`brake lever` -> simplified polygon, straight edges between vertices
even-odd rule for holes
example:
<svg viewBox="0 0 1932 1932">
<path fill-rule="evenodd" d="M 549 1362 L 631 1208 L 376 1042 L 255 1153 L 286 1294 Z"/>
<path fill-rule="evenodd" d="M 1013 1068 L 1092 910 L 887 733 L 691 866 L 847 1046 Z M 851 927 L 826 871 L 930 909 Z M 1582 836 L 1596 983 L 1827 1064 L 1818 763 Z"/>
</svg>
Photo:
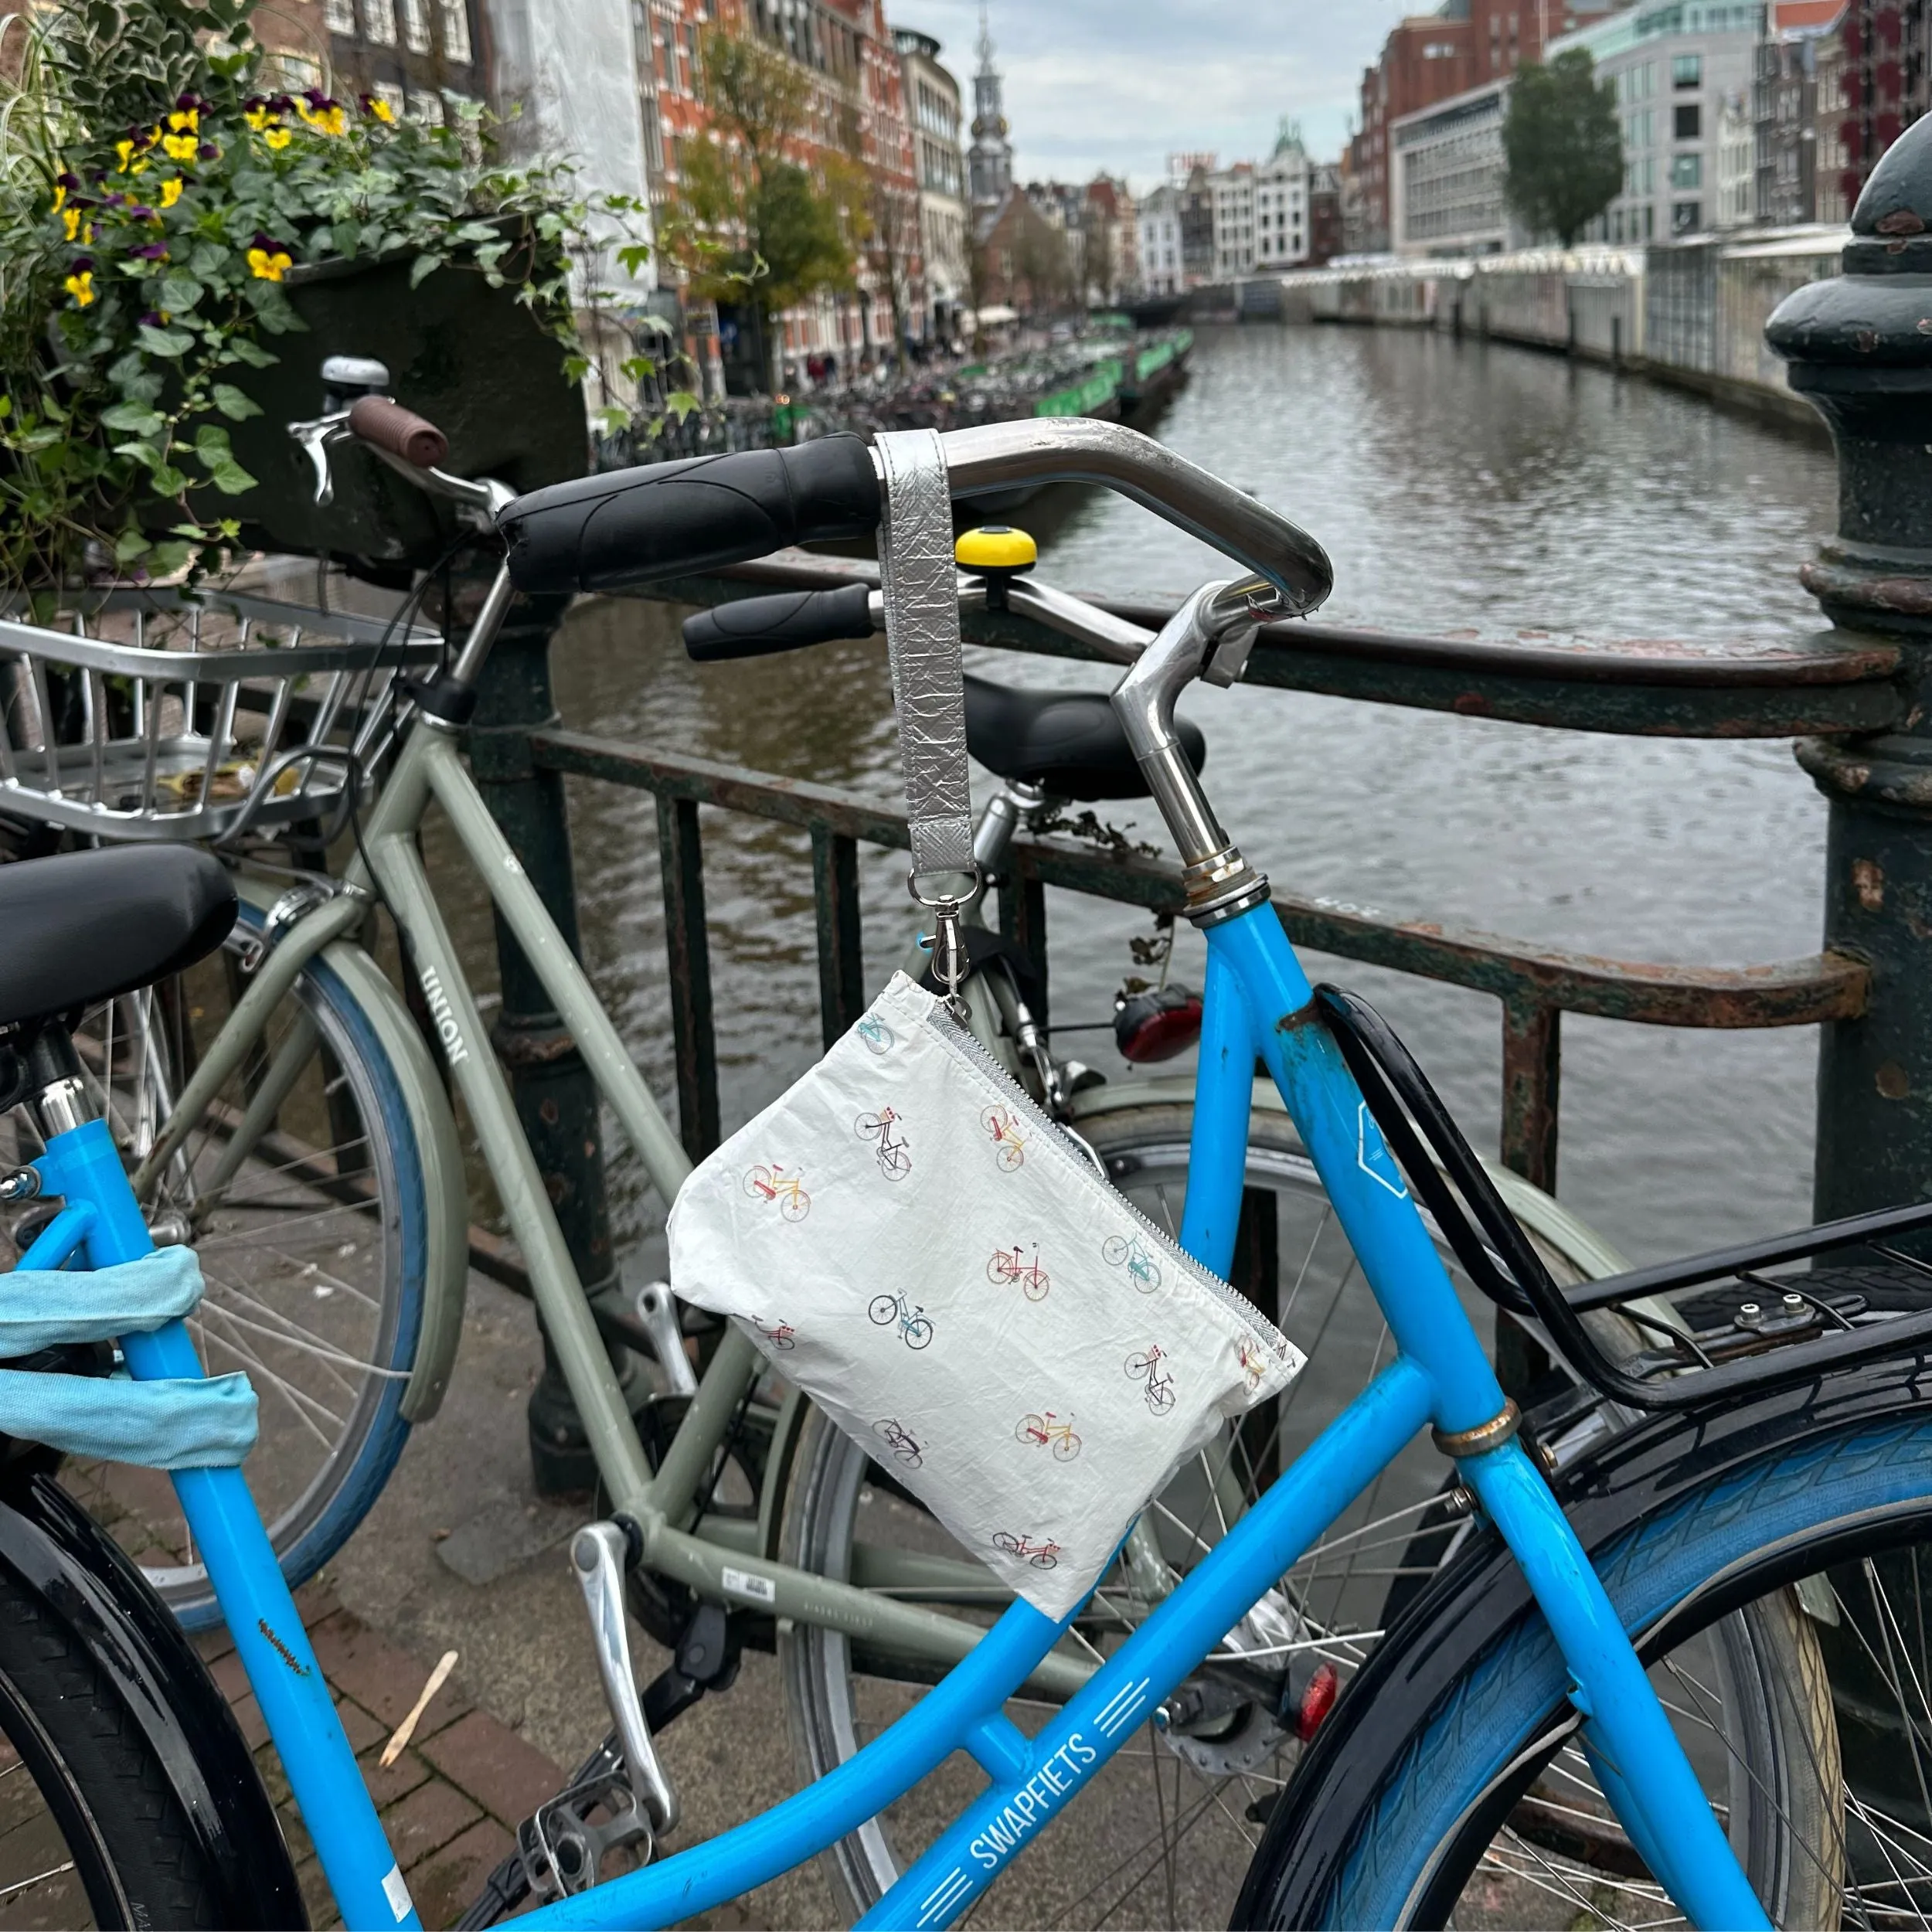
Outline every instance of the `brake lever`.
<svg viewBox="0 0 1932 1932">
<path fill-rule="evenodd" d="M 333 502 L 334 485 L 329 452 L 333 445 L 349 437 L 346 408 L 317 418 L 287 423 L 286 430 L 308 456 L 315 473 L 314 506 L 327 509 Z"/>
</svg>

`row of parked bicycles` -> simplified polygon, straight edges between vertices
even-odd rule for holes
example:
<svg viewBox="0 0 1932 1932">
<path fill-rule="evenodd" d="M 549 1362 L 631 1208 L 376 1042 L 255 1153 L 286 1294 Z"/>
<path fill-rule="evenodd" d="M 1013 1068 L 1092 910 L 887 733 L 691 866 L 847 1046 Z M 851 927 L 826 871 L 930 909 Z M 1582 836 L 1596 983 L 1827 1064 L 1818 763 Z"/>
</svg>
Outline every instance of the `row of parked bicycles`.
<svg viewBox="0 0 1932 1932">
<path fill-rule="evenodd" d="M 1192 682 L 1239 682 L 1257 622 L 1312 609 L 1329 585 L 1319 545 L 1285 518 L 1131 430 L 1078 419 L 985 424 L 940 439 L 957 498 L 1072 478 L 1115 488 L 1220 549 L 1233 566 L 1152 633 L 1035 580 L 1004 531 L 946 558 L 961 610 L 1005 603 L 1120 669 L 1111 692 L 1041 692 L 968 678 L 969 748 L 992 781 L 973 835 L 976 867 L 997 879 L 1017 832 L 1070 805 L 1151 796 L 1175 845 L 1209 955 L 1196 1072 L 1091 1083 L 1056 1048 L 1024 951 L 973 923 L 963 995 L 979 1039 L 1147 1218 L 1258 1303 L 1311 1358 L 1301 1379 L 1191 1455 L 1140 1515 L 1091 1597 L 1058 1621 L 1006 1594 L 900 1483 L 920 1446 L 896 1418 L 849 1437 L 774 1373 L 746 1334 L 680 1304 L 673 1283 L 585 1294 L 417 838 L 433 805 L 541 979 L 631 1151 L 667 1208 L 689 1168 L 682 1147 L 476 788 L 463 756 L 479 674 L 517 593 L 614 590 L 878 529 L 879 478 L 859 437 L 706 455 L 593 477 L 527 496 L 448 471 L 444 439 L 366 373 L 364 391 L 295 430 L 328 467 L 359 447 L 440 504 L 453 538 L 502 561 L 468 634 L 446 641 L 416 618 L 331 618 L 325 637 L 250 596 L 119 593 L 79 599 L 57 626 L 0 617 L 0 804 L 14 862 L 0 867 L 0 1184 L 20 1260 L 0 1292 L 0 1717 L 36 1828 L 2 1835 L 0 1907 L 22 1921 L 154 1927 L 305 1923 L 287 1846 L 246 1747 L 185 1633 L 226 1621 L 345 1923 L 418 1923 L 289 1594 L 354 1534 L 458 1369 L 469 1247 L 461 1104 L 597 1459 L 599 1515 L 572 1539 L 610 1736 L 529 1821 L 462 1923 L 672 1924 L 818 1858 L 841 1914 L 869 1925 L 943 1926 L 975 1910 L 1037 1923 L 1897 1925 L 1932 1919 L 1932 1724 L 1918 1551 L 1932 1531 L 1929 1206 L 1920 1202 L 1641 1270 L 1468 1144 L 1410 1051 L 1365 1002 L 1303 977 L 1247 852 L 1282 842 L 1264 826 L 1237 847 L 1204 789 L 1205 740 L 1174 709 Z M 729 1696 L 746 1649 L 773 1654 L 796 1757 L 796 1793 L 730 1829 L 685 1812 L 657 1742 L 699 1699 Z M 748 599 L 687 625 L 692 656 L 715 662 L 871 635 L 881 599 L 843 591 Z M 259 1406 L 247 1457 L 169 1460 L 166 1401 L 240 1373 Z M 89 1443 L 146 1383 L 162 1389 L 121 1454 L 62 1448 L 61 1403 L 87 1409 Z M 1551 1365 L 1535 1386 L 1505 1393 L 1489 1359 L 1496 1319 L 1526 1331 Z M 917 1283 L 861 1281 L 874 1321 L 929 1341 Z M 172 1281 L 196 1259 L 199 1302 L 127 1315 L 115 1284 Z M 989 1264 L 988 1293 L 1049 1291 L 1037 1254 L 1013 1247 Z M 42 1320 L 85 1275 L 108 1311 L 56 1338 Z M 751 1171 L 747 1205 L 808 1213 L 796 1173 Z M 1070 1461 L 1077 1419 L 1038 1410 L 1016 1440 Z M 655 1393 L 641 1412 L 613 1373 L 614 1349 L 646 1364 Z M 1106 1258 L 1136 1306 L 1155 1260 L 1124 1247 Z M 627 1616 L 673 1659 L 641 1682 Z M 1153 1349 L 1126 1363 L 1156 1409 L 1167 1377 Z M 1401 1171 L 1367 1160 L 1372 1122 Z"/>
</svg>

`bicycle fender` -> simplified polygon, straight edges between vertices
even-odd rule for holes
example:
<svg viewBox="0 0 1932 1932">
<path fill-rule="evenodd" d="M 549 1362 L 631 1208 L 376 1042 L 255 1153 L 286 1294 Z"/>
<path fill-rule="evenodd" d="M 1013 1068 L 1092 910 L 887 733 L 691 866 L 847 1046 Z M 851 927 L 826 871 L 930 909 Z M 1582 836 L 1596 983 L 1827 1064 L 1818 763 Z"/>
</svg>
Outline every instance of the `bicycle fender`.
<svg viewBox="0 0 1932 1932">
<path fill-rule="evenodd" d="M 412 1425 L 434 1417 L 447 1392 L 461 1336 L 469 1264 L 468 1185 L 454 1117 L 442 1080 L 413 1016 L 389 978 L 364 947 L 345 940 L 326 946 L 322 956 L 358 1001 L 389 1060 L 403 1093 L 423 1173 L 426 1212 L 424 1304 L 417 1354 L 400 1410 Z"/>
<path fill-rule="evenodd" d="M 1231 1922 L 1313 1924 L 1351 1841 L 1352 1825 L 1372 1799 L 1394 1753 L 1481 1651 L 1532 1604 L 1521 1573 L 1493 1531 L 1485 1527 L 1421 1592 L 1391 1629 L 1321 1726 L 1270 1815 Z M 1728 1408 L 1658 1413 L 1618 1433 L 1559 1471 L 1551 1485 L 1585 1549 L 1594 1555 L 1648 1516 L 1662 1513 L 1694 1491 L 1774 1454 L 1874 1421 L 1932 1413 L 1932 1369 L 1907 1362 L 1875 1363 L 1808 1388 L 1776 1391 Z M 1819 1567 L 1817 1549 L 1767 1553 L 1764 1561 L 1729 1573 L 1717 1594 L 1703 1598 L 1726 1611 Z M 1298 1847 L 1296 1896 L 1256 1896 L 1260 1878 L 1290 1844 Z M 1671 1617 L 1647 1631 L 1631 1633 L 1645 1659 L 1669 1648 Z"/>
<path fill-rule="evenodd" d="M 396 1073 L 423 1172 L 426 1197 L 424 1304 L 416 1357 L 400 1410 L 411 1425 L 434 1416 L 446 1393 L 461 1335 L 468 1268 L 468 1186 L 455 1123 L 447 1090 L 412 1015 L 396 988 L 362 944 L 349 937 L 325 944 L 319 954 L 359 1004 Z M 283 882 L 243 872 L 236 879 L 237 894 L 256 914 L 265 916 L 284 889 Z"/>
<path fill-rule="evenodd" d="M 262 1927 L 306 1927 L 308 1920 L 283 1832 L 240 1730 L 219 1690 L 179 1626 L 122 1551 L 49 1475 L 14 1476 L 0 1485 L 0 1562 L 82 1645 L 152 1746 L 224 1898 L 223 1924 Z"/>
</svg>

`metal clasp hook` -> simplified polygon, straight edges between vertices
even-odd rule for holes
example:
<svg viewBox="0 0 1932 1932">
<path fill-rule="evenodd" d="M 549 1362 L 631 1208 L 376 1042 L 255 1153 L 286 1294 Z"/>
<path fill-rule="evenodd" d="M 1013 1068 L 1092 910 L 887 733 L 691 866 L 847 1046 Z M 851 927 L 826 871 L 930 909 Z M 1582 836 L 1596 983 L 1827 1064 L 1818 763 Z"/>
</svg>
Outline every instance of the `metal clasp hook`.
<svg viewBox="0 0 1932 1932">
<path fill-rule="evenodd" d="M 908 874 L 908 893 L 919 904 L 933 912 L 934 930 L 927 944 L 933 959 L 932 971 L 949 1013 L 963 1026 L 969 1024 L 969 1012 L 959 989 L 970 971 L 971 962 L 964 934 L 964 916 L 984 891 L 985 876 L 976 865 L 970 871 L 971 886 L 964 896 L 950 893 L 930 897 L 920 891 L 918 873 Z"/>
</svg>

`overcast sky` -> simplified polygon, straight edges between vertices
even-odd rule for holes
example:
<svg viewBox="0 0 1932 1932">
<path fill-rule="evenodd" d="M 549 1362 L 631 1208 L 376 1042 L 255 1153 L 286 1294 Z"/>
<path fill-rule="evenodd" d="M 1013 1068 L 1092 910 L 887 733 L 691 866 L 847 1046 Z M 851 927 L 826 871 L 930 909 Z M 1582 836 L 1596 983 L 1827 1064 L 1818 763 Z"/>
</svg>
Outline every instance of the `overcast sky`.
<svg viewBox="0 0 1932 1932">
<path fill-rule="evenodd" d="M 1335 158 L 1352 127 L 1362 68 L 1374 59 L 1389 27 L 1406 13 L 1428 10 L 1422 0 L 988 0 L 988 11 L 1020 179 L 1086 179 L 1102 168 L 1144 191 L 1162 178 L 1168 152 L 1214 150 L 1224 162 L 1266 155 L 1284 115 L 1298 121 L 1311 155 Z M 942 60 L 960 80 L 970 119 L 980 0 L 886 0 L 889 23 L 921 29 L 942 41 Z"/>
</svg>

